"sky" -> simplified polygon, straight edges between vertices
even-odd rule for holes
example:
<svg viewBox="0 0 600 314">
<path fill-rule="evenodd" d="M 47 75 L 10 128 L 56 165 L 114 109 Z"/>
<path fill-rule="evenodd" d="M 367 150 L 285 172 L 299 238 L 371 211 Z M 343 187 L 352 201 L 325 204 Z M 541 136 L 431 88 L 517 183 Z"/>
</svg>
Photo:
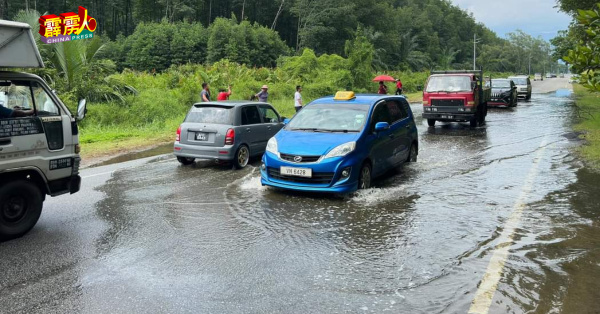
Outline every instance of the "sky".
<svg viewBox="0 0 600 314">
<path fill-rule="evenodd" d="M 555 8 L 556 0 L 450 0 L 455 4 L 473 14 L 476 20 L 484 24 L 489 28 L 497 33 L 500 37 L 504 37 L 508 33 L 520 29 L 529 34 L 535 37 L 540 36 L 547 40 L 554 38 L 559 30 L 567 29 L 571 21 L 571 17 Z"/>
</svg>

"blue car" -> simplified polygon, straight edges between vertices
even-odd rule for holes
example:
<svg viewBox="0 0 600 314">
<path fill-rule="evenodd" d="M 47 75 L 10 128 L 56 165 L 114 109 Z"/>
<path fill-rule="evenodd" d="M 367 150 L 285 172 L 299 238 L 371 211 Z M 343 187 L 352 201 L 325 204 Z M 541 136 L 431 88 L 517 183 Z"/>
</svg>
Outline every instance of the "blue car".
<svg viewBox="0 0 600 314">
<path fill-rule="evenodd" d="M 368 95 L 356 95 L 352 92 L 339 92 L 333 97 L 327 97 L 316 100 L 306 106 L 287 123 L 284 128 L 268 141 L 261 167 L 261 184 L 283 189 L 347 194 L 360 189 L 370 188 L 372 179 L 406 162 L 416 162 L 418 151 L 418 135 L 412 111 L 406 99 L 402 96 Z"/>
</svg>

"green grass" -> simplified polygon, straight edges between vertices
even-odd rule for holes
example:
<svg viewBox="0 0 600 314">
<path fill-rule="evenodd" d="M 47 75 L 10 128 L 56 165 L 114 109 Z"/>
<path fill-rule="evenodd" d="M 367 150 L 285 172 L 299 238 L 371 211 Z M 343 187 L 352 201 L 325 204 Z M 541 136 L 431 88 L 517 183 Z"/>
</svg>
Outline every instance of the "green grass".
<svg viewBox="0 0 600 314">
<path fill-rule="evenodd" d="M 575 130 L 584 132 L 582 136 L 586 141 L 586 144 L 581 146 L 580 151 L 581 155 L 595 168 L 600 169 L 600 94 L 591 92 L 579 84 L 574 85 L 574 90 L 578 112 L 579 120 L 575 127 Z"/>
</svg>

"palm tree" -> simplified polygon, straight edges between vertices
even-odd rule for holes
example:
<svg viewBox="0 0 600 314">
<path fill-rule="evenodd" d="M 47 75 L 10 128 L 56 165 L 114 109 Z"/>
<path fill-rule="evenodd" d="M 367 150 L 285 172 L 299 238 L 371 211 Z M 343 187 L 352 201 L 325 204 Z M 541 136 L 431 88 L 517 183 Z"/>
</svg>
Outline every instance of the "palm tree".
<svg viewBox="0 0 600 314">
<path fill-rule="evenodd" d="M 400 36 L 400 48 L 397 54 L 398 60 L 409 67 L 413 70 L 420 70 L 427 66 L 429 62 L 427 55 L 420 51 L 418 51 L 418 35 L 412 35 L 409 31 Z"/>
<path fill-rule="evenodd" d="M 446 70 L 451 68 L 455 60 L 457 55 L 460 51 L 450 47 L 444 47 L 444 48 L 441 55 L 439 65 L 441 69 Z"/>
</svg>

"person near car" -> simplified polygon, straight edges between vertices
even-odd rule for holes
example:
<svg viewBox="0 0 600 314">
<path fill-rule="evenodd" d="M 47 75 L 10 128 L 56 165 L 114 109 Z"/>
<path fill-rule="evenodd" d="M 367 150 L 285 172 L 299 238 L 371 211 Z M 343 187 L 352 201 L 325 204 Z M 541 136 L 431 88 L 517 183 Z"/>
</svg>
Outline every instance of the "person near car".
<svg viewBox="0 0 600 314">
<path fill-rule="evenodd" d="M 5 119 L 9 118 L 22 117 L 30 116 L 34 114 L 34 110 L 22 110 L 18 108 L 14 108 L 14 110 L 3 106 L 3 104 L 0 104 L 0 119 Z"/>
<path fill-rule="evenodd" d="M 403 86 L 401 81 L 400 79 L 396 79 L 396 89 L 397 87 L 395 94 L 396 95 L 402 95 Z"/>
<path fill-rule="evenodd" d="M 224 101 L 228 100 L 232 93 L 231 85 L 229 85 L 228 88 L 228 90 L 226 91 L 222 89 L 220 91 L 217 97 L 217 101 Z"/>
<path fill-rule="evenodd" d="M 203 84 L 202 82 L 201 100 L 201 102 L 210 102 L 210 94 L 209 87 L 210 87 L 208 83 L 204 82 Z"/>
<path fill-rule="evenodd" d="M 388 93 L 388 89 L 386 85 L 385 85 L 383 81 L 380 81 L 379 83 L 379 87 L 378 94 L 384 94 L 384 95 Z"/>
<path fill-rule="evenodd" d="M 294 98 L 294 101 L 295 111 L 298 112 L 303 108 L 303 103 L 301 94 L 302 90 L 302 88 L 299 84 L 297 87 L 296 85 L 296 90 Z"/>
<path fill-rule="evenodd" d="M 261 103 L 262 102 L 267 102 L 269 94 L 268 91 L 268 87 L 267 85 L 263 85 L 260 92 L 255 95 Z"/>
</svg>

